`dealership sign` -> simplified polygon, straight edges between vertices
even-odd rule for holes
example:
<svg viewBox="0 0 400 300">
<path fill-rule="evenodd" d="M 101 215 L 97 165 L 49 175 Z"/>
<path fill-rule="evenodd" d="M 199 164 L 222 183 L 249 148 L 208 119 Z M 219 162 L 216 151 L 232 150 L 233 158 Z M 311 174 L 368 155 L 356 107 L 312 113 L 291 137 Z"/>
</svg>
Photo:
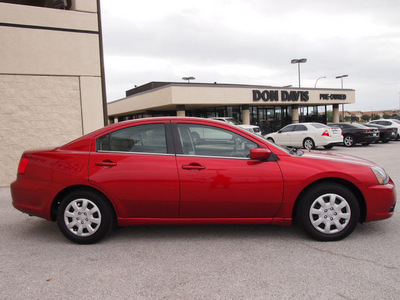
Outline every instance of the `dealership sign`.
<svg viewBox="0 0 400 300">
<path fill-rule="evenodd" d="M 303 91 L 271 90 L 262 90 L 264 91 L 257 90 L 253 90 L 252 93 L 253 97 L 253 101 L 259 101 L 261 100 L 267 102 L 279 101 L 286 102 L 306 102 L 310 100 L 309 91 Z M 346 94 L 320 94 L 319 99 L 322 100 L 346 100 Z"/>
</svg>

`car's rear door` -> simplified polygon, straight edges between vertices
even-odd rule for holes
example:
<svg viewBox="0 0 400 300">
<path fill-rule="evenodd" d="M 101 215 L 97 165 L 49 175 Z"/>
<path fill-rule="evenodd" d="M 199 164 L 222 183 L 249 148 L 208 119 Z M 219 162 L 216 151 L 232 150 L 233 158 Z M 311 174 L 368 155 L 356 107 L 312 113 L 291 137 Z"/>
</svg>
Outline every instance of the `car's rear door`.
<svg viewBox="0 0 400 300">
<path fill-rule="evenodd" d="M 290 145 L 294 147 L 302 147 L 304 139 L 308 136 L 308 130 L 306 126 L 301 124 L 297 124 L 299 125 L 294 125 L 294 131 L 293 131 L 290 133 L 291 143 Z"/>
<path fill-rule="evenodd" d="M 282 203 L 283 191 L 283 181 L 280 169 L 276 161 L 253 161 L 248 158 L 251 148 L 259 146 L 253 141 L 239 134 L 222 128 L 200 124 L 180 122 L 173 126 L 177 150 L 177 163 L 180 180 L 181 200 L 180 205 L 180 216 L 184 218 L 272 218 Z"/>
<path fill-rule="evenodd" d="M 174 151 L 168 141 L 173 139 L 170 137 L 170 123 L 159 122 L 149 123 L 144 123 L 113 131 L 96 139 L 96 151 L 91 152 L 89 160 L 89 181 L 105 193 L 113 202 L 118 210 L 118 214 L 122 217 L 151 217 L 158 218 L 179 216 L 179 182 Z"/>
</svg>

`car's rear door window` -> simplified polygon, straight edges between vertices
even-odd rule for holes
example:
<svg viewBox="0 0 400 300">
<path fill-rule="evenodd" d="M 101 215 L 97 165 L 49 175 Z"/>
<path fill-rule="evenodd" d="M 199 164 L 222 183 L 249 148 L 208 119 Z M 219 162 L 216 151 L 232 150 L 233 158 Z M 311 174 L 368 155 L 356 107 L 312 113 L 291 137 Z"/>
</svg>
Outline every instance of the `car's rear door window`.
<svg viewBox="0 0 400 300">
<path fill-rule="evenodd" d="M 97 139 L 97 151 L 133 152 L 162 153 L 167 153 L 167 149 L 165 129 L 165 125 L 161 123 L 157 124 L 150 124 L 138 125 L 121 129 L 105 135 Z"/>
</svg>

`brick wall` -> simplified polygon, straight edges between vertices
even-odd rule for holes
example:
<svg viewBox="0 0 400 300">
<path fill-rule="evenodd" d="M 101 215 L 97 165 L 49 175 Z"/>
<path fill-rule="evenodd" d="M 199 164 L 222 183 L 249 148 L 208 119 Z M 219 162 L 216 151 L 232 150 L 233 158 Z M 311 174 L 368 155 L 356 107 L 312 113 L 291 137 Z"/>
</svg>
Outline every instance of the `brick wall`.
<svg viewBox="0 0 400 300">
<path fill-rule="evenodd" d="M 28 149 L 59 146 L 82 135 L 81 102 L 79 77 L 65 76 L 40 76 L 18 75 L 0 75 L 0 160 L 1 164 L 0 171 L 0 186 L 6 186 L 15 180 L 19 159 L 23 151 Z"/>
</svg>

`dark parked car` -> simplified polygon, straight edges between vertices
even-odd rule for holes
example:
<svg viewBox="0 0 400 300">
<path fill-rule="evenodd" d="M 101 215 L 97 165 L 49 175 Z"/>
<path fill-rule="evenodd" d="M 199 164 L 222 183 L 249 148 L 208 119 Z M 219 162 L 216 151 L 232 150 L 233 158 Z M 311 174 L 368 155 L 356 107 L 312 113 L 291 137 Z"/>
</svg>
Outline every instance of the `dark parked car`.
<svg viewBox="0 0 400 300">
<path fill-rule="evenodd" d="M 379 141 L 379 130 L 377 129 L 370 128 L 366 126 L 360 124 L 354 123 L 335 123 L 328 126 L 335 127 L 340 127 L 342 130 L 344 138 L 343 140 L 343 144 L 348 147 L 351 147 L 358 143 L 365 145 Z"/>
<path fill-rule="evenodd" d="M 380 141 L 382 141 L 382 143 L 386 143 L 390 141 L 391 140 L 395 140 L 397 136 L 397 128 L 393 127 L 376 124 L 365 124 L 365 126 L 372 128 L 376 128 L 379 130 L 380 134 L 379 142 Z"/>
</svg>

